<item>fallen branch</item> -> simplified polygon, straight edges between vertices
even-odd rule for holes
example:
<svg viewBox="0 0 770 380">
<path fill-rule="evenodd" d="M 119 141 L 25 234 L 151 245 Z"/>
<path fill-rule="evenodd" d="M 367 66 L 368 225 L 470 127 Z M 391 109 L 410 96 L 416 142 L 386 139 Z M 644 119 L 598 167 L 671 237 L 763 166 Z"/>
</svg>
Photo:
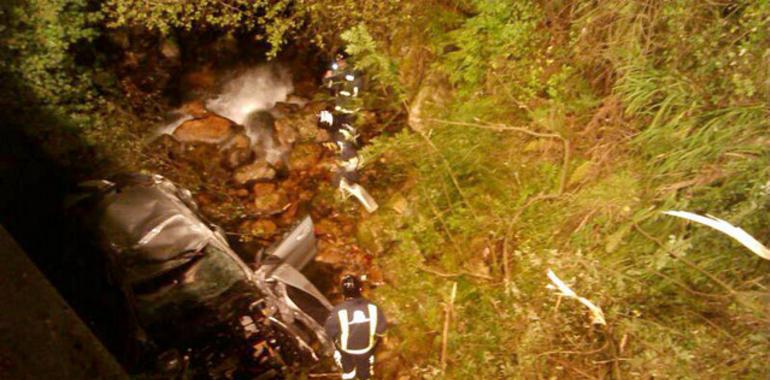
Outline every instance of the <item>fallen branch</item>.
<svg viewBox="0 0 770 380">
<path fill-rule="evenodd" d="M 436 275 L 440 277 L 449 278 L 453 278 L 462 276 L 466 275 L 482 279 L 489 281 L 494 281 L 495 279 L 491 276 L 464 271 L 457 273 L 446 273 L 427 267 L 423 265 L 418 265 L 418 269 Z"/>
<path fill-rule="evenodd" d="M 601 352 L 605 350 L 609 345 L 609 340 L 607 340 L 602 347 L 594 350 L 588 351 L 549 351 L 538 354 L 537 357 L 552 355 L 575 355 L 586 356 L 596 354 Z"/>
<path fill-rule="evenodd" d="M 453 282 L 452 288 L 449 301 L 445 308 L 445 319 L 443 328 L 441 356 L 440 361 L 442 374 L 446 371 L 446 360 L 449 328 L 453 311 L 453 306 L 457 291 L 457 282 Z"/>
<path fill-rule="evenodd" d="M 510 294 L 511 290 L 510 283 L 510 267 L 509 260 L 508 244 L 512 231 L 512 222 L 505 236 L 503 242 L 502 252 L 503 280 L 504 285 L 506 294 Z"/>
<path fill-rule="evenodd" d="M 524 127 L 519 127 L 509 126 L 502 124 L 487 124 L 467 122 L 452 121 L 432 118 L 423 118 L 422 120 L 441 123 L 443 124 L 461 126 L 466 126 L 481 129 L 497 131 L 510 131 L 519 132 L 536 137 L 547 138 L 553 138 L 562 139 L 562 136 L 554 133 L 547 133 L 537 132 Z"/>
<path fill-rule="evenodd" d="M 587 373 L 571 365 L 567 362 L 554 357 L 547 357 L 547 360 L 552 360 L 564 367 L 573 371 L 574 371 L 588 379 L 596 379 L 596 377 L 594 377 Z"/>
</svg>

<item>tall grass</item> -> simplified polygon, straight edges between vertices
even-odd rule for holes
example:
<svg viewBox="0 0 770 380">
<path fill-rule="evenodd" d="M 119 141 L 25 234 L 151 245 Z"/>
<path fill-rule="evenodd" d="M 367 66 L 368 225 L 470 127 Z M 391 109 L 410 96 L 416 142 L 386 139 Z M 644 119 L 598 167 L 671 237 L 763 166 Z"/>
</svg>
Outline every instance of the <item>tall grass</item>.
<svg viewBox="0 0 770 380">
<path fill-rule="evenodd" d="M 440 8 L 442 12 L 455 12 L 445 30 L 435 24 L 420 35 L 425 48 L 433 52 L 428 90 L 451 95 L 425 104 L 421 117 L 445 122 L 424 122 L 420 134 L 407 132 L 378 138 L 368 153 L 386 160 L 369 168 L 374 172 L 408 173 L 400 180 L 374 190 L 380 198 L 405 199 L 406 211 L 386 207 L 368 223 L 397 226 L 382 237 L 392 247 L 379 253 L 380 264 L 394 277 L 376 295 L 391 307 L 409 305 L 395 334 L 409 369 L 423 378 L 759 378 L 767 376 L 768 320 L 760 311 L 767 303 L 768 264 L 723 236 L 660 216 L 659 210 L 682 209 L 714 214 L 764 241 L 770 208 L 767 88 L 768 71 L 760 64 L 770 56 L 766 43 L 770 18 L 769 2 L 635 1 L 598 1 L 500 4 L 474 0 Z M 443 301 L 452 280 L 459 283 L 457 323 L 450 328 L 448 373 L 438 373 L 437 337 Z M 592 327 L 589 314 L 546 291 L 548 268 L 553 269 L 567 285 L 605 310 L 606 328 Z M 560 141 L 520 133 L 521 128 L 558 136 L 568 142 L 569 156 Z M 491 130 L 477 127 L 503 126 L 520 128 Z"/>
</svg>

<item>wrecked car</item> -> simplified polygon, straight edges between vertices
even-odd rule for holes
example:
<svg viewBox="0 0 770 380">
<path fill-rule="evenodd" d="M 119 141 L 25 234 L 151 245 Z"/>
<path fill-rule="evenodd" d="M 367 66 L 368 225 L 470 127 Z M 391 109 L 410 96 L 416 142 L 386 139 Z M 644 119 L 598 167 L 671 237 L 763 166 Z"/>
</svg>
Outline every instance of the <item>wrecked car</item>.
<svg viewBox="0 0 770 380">
<path fill-rule="evenodd" d="M 312 220 L 308 216 L 296 225 L 283 239 L 259 255 L 256 263 L 251 266 L 243 261 L 229 245 L 221 228 L 207 221 L 200 213 L 188 190 L 178 187 L 160 175 L 131 174 L 81 184 L 82 192 L 75 203 L 81 209 L 87 210 L 88 223 L 98 238 L 98 245 L 107 257 L 109 275 L 128 300 L 134 322 L 136 339 L 143 345 L 146 356 L 159 359 L 160 370 L 173 374 L 200 368 L 195 376 L 218 378 L 237 378 L 274 371 L 277 377 L 283 367 L 315 360 L 333 351 L 333 345 L 321 327 L 332 306 L 323 294 L 300 272 L 315 257 L 316 245 Z"/>
</svg>

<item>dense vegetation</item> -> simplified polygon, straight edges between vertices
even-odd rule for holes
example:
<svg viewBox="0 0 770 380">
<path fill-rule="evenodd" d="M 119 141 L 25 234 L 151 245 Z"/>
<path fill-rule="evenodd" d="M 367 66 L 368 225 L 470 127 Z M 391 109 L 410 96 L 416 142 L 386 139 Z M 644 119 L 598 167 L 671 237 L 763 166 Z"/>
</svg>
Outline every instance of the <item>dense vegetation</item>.
<svg viewBox="0 0 770 380">
<path fill-rule="evenodd" d="M 101 152 L 109 152 L 123 165 L 135 165 L 138 139 L 131 140 L 134 116 L 126 116 L 109 74 L 108 61 L 94 44 L 99 36 L 117 28 L 142 28 L 162 36 L 186 30 L 246 34 L 269 44 L 272 57 L 287 43 L 309 40 L 322 50 L 344 44 L 371 79 L 366 102 L 373 111 L 401 112 L 406 128 L 377 137 L 365 151 L 374 194 L 385 207 L 359 224 L 359 242 L 375 254 L 387 281 L 373 293 L 397 323 L 387 342 L 387 378 L 398 372 L 416 378 L 766 378 L 770 373 L 770 331 L 768 290 L 770 265 L 718 232 L 660 214 L 665 210 L 685 210 L 724 218 L 765 242 L 770 224 L 770 121 L 770 1 L 635 0 L 629 1 L 358 0 L 196 1 L 177 2 L 54 0 L 14 1 L 0 4 L 0 70 L 5 122 L 68 129 Z M 604 310 L 607 324 L 594 326 L 582 305 L 546 290 L 548 268 Z M 446 370 L 441 364 L 442 327 L 451 288 L 455 281 L 459 286 L 447 342 Z"/>
</svg>

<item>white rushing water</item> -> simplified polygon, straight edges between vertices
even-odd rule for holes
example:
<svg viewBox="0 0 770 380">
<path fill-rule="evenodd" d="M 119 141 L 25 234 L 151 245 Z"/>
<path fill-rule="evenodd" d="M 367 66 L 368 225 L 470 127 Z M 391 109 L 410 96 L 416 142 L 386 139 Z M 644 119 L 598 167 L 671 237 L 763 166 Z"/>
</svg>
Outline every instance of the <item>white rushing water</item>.
<svg viewBox="0 0 770 380">
<path fill-rule="evenodd" d="M 257 122 L 260 118 L 253 118 L 254 114 L 261 111 L 269 111 L 279 102 L 286 102 L 288 96 L 293 90 L 293 84 L 290 72 L 286 68 L 273 64 L 263 64 L 239 72 L 232 78 L 225 82 L 219 94 L 205 101 L 206 109 L 223 116 L 243 126 L 255 149 L 264 153 L 268 162 L 274 163 L 280 160 L 284 153 L 276 143 L 270 130 L 262 123 Z M 185 121 L 190 120 L 192 116 L 176 111 L 177 117 L 170 123 L 160 127 L 155 133 L 156 137 L 162 134 L 170 134 Z"/>
<path fill-rule="evenodd" d="M 276 103 L 286 101 L 288 94 L 293 91 L 293 86 L 291 76 L 288 70 L 275 65 L 265 64 L 246 70 L 224 84 L 221 94 L 205 103 L 208 109 L 232 120 L 241 125 L 245 125 L 249 116 L 254 112 L 268 110 L 274 107 Z"/>
<path fill-rule="evenodd" d="M 245 131 L 257 150 L 264 152 L 266 160 L 271 163 L 276 163 L 281 160 L 285 153 L 276 143 L 271 131 L 266 129 L 264 124 L 254 123 L 252 115 L 256 112 L 267 111 L 273 108 L 277 102 L 284 102 L 293 90 L 293 85 L 290 72 L 285 68 L 270 64 L 264 64 L 247 70 L 237 75 L 223 86 L 221 94 L 209 100 L 205 105 L 209 110 L 226 117 L 245 127 Z"/>
</svg>

